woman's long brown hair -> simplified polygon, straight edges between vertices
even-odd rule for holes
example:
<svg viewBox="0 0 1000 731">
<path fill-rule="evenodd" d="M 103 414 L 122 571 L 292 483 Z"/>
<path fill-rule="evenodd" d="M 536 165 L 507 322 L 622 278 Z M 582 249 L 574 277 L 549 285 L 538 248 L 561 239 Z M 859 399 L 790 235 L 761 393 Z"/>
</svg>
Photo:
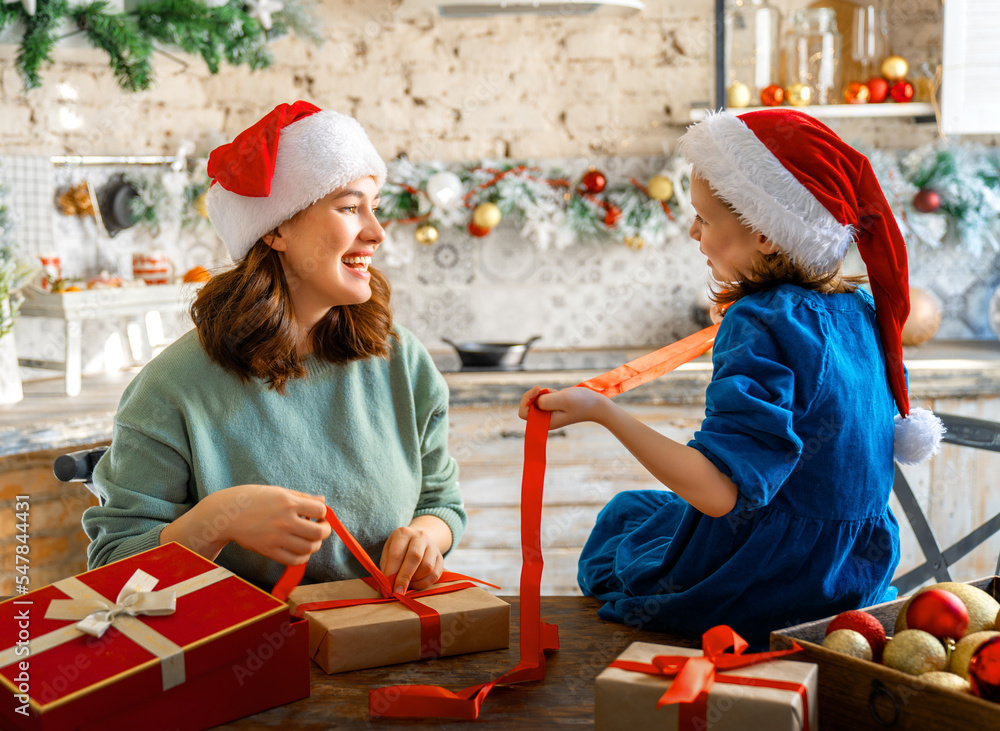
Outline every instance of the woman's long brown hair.
<svg viewBox="0 0 1000 731">
<path fill-rule="evenodd" d="M 189 310 L 202 346 L 214 362 L 234 373 L 243 381 L 262 379 L 279 393 L 284 393 L 288 379 L 306 376 L 306 370 L 296 352 L 296 327 L 289 287 L 278 254 L 261 238 L 232 269 L 215 275 L 203 287 Z M 370 268 L 372 297 L 364 303 L 334 307 L 309 331 L 313 353 L 316 357 L 337 364 L 370 357 L 388 356 L 392 325 L 389 282 L 379 271 Z"/>
</svg>

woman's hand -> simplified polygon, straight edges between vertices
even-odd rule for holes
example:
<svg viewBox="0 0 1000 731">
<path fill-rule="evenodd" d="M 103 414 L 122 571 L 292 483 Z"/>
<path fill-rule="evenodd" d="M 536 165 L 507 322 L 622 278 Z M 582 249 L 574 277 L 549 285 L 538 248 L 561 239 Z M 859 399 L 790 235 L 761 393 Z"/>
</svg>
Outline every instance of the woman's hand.
<svg viewBox="0 0 1000 731">
<path fill-rule="evenodd" d="M 384 545 L 379 565 L 380 570 L 389 578 L 396 574 L 394 589 L 396 593 L 404 593 L 408 588 L 423 589 L 436 583 L 444 571 L 443 554 L 451 545 L 451 530 L 443 520 L 432 515 L 423 515 L 415 517 L 410 525 L 397 528 L 389 537 Z"/>
<path fill-rule="evenodd" d="M 297 565 L 305 563 L 331 533 L 331 527 L 325 520 L 326 509 L 324 498 L 271 485 L 240 485 L 212 493 L 161 531 L 160 544 L 175 540 L 213 561 L 227 543 L 231 541 L 284 565 Z"/>
<path fill-rule="evenodd" d="M 603 415 L 612 403 L 608 398 L 590 389 L 582 387 L 575 387 L 544 393 L 540 386 L 535 386 L 522 396 L 518 413 L 521 419 L 527 419 L 530 402 L 537 397 L 536 404 L 539 409 L 552 412 L 549 429 L 553 430 L 572 424 L 589 421 L 600 423 Z"/>
</svg>

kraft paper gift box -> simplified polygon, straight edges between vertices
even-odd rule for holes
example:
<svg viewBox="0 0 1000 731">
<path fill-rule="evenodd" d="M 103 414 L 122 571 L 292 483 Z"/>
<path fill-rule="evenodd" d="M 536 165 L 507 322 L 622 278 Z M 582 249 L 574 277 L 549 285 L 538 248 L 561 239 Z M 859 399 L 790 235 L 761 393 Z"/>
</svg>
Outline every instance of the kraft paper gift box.
<svg viewBox="0 0 1000 731">
<path fill-rule="evenodd" d="M 287 605 L 242 579 L 174 542 L 7 600 L 0 604 L 0 720 L 2 728 L 30 731 L 56 731 L 64 729 L 203 729 L 309 696 L 308 629 L 304 621 L 291 620 Z"/>
<path fill-rule="evenodd" d="M 399 601 L 382 599 L 379 603 L 347 606 L 303 612 L 309 623 L 309 652 L 315 662 L 328 673 L 334 673 L 415 661 L 428 657 L 422 638 L 421 617 Z M 446 656 L 506 648 L 509 644 L 510 605 L 481 588 L 471 587 L 448 593 L 421 596 L 421 591 L 409 593 L 413 600 L 433 610 L 440 616 L 439 655 Z M 313 602 L 381 599 L 379 592 L 363 579 L 341 581 L 300 586 L 290 592 L 288 600 L 291 610 Z M 427 589 L 431 591 L 457 582 L 442 582 Z"/>
<path fill-rule="evenodd" d="M 716 669 L 716 683 L 708 690 L 707 701 L 698 708 L 682 708 L 675 703 L 657 707 L 657 703 L 675 679 L 608 666 L 598 675 L 595 682 L 595 728 L 608 730 L 633 729 L 710 729 L 714 731 L 745 731 L 750 728 L 765 731 L 817 731 L 816 699 L 818 671 L 816 664 L 777 659 L 725 671 Z M 634 642 L 619 656 L 617 660 L 651 664 L 656 656 L 702 657 L 702 650 L 638 642 Z M 803 686 L 808 708 L 808 725 L 804 724 L 803 697 L 794 690 L 717 682 L 723 676 L 778 682 L 783 685 Z"/>
</svg>

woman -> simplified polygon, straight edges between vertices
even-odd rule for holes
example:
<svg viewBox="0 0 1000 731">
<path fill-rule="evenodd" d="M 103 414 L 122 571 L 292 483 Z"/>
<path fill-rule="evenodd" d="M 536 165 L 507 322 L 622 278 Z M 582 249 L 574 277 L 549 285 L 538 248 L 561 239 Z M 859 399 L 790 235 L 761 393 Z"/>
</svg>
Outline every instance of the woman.
<svg viewBox="0 0 1000 731">
<path fill-rule="evenodd" d="M 389 577 L 397 573 L 396 591 L 430 586 L 443 571 L 443 555 L 460 540 L 466 521 L 457 481 L 457 467 L 447 450 L 447 387 L 425 349 L 410 332 L 392 323 L 387 280 L 369 265 L 385 235 L 375 216 L 386 167 L 356 120 L 300 101 L 280 106 L 210 156 L 209 217 L 237 264 L 205 284 L 190 310 L 195 326 L 145 367 L 125 391 L 116 417 L 112 446 L 94 471 L 102 505 L 87 510 L 82 522 L 92 541 L 87 552 L 91 569 L 173 540 L 269 589 L 287 566 L 308 562 L 306 581 L 328 581 L 364 575 L 361 567 L 322 520 L 328 504 Z"/>
</svg>

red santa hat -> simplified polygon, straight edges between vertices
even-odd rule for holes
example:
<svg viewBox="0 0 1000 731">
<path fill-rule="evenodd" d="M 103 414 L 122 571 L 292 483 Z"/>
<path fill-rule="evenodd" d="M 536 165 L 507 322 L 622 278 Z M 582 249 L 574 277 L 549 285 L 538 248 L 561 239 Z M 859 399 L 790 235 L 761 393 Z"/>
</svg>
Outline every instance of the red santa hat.
<svg viewBox="0 0 1000 731">
<path fill-rule="evenodd" d="M 331 111 L 324 111 L 304 100 L 290 104 L 281 104 L 229 143 L 216 148 L 209 156 L 208 173 L 213 180 L 206 197 L 209 218 L 234 260 L 240 260 L 262 236 L 321 198 L 352 181 L 372 175 L 380 187 L 386 178 L 386 166 L 358 122 L 353 118 Z"/>
<path fill-rule="evenodd" d="M 716 112 L 690 128 L 678 142 L 681 152 L 693 166 L 697 176 L 707 181 L 713 190 L 736 210 L 744 224 L 768 237 L 794 263 L 819 273 L 836 272 L 853 240 L 866 266 L 876 310 L 876 318 L 885 356 L 888 380 L 899 414 L 896 418 L 895 458 L 906 465 L 920 462 L 938 451 L 945 427 L 929 410 L 916 408 L 910 411 L 902 354 L 901 332 L 909 311 L 907 259 L 904 241 L 868 159 L 816 119 L 797 110 L 780 108 L 748 112 L 738 117 L 725 112 Z"/>
</svg>

